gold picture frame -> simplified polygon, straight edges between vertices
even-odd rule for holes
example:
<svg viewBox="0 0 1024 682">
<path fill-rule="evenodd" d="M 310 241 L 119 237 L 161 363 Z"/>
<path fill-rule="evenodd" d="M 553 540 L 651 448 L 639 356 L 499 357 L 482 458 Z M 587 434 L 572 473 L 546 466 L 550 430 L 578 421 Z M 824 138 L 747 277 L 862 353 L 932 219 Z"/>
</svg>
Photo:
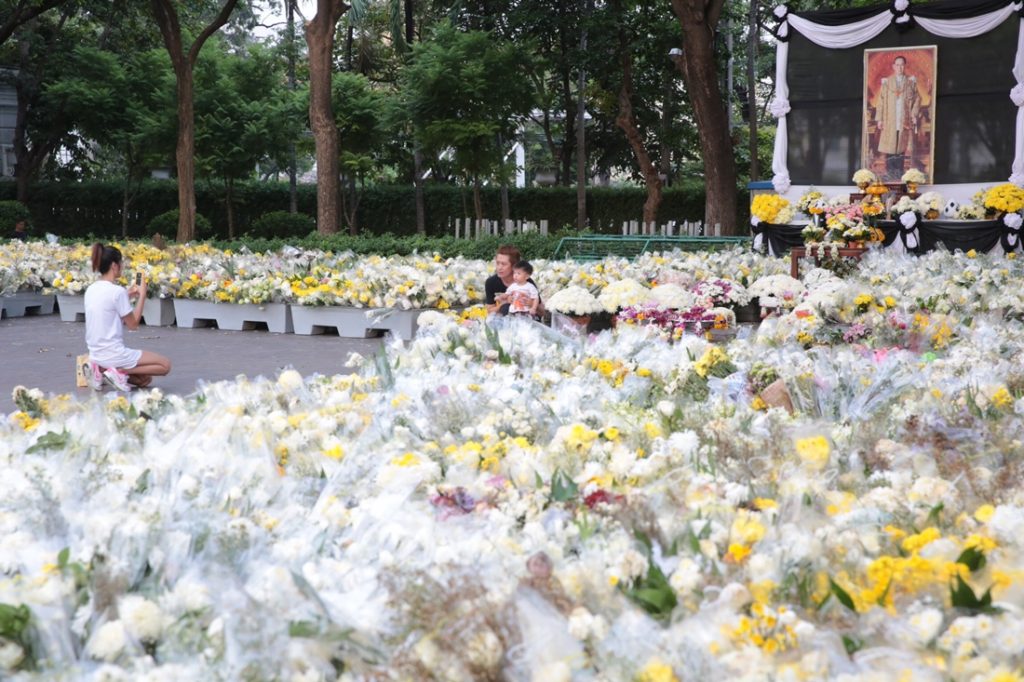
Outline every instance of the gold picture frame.
<svg viewBox="0 0 1024 682">
<path fill-rule="evenodd" d="M 862 167 L 872 170 L 885 183 L 899 183 L 904 172 L 912 167 L 924 172 L 927 184 L 934 184 L 935 92 L 937 61 L 937 45 L 864 50 L 862 145 Z"/>
</svg>

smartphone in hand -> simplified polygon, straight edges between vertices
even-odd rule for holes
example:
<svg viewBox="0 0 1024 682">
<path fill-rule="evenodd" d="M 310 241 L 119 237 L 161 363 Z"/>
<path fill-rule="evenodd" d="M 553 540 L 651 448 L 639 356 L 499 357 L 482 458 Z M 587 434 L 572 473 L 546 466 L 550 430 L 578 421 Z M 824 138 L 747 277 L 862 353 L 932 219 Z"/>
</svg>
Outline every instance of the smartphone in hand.
<svg viewBox="0 0 1024 682">
<path fill-rule="evenodd" d="M 142 274 L 141 272 L 137 272 L 135 278 L 135 285 L 137 286 L 141 285 L 142 281 Z"/>
</svg>

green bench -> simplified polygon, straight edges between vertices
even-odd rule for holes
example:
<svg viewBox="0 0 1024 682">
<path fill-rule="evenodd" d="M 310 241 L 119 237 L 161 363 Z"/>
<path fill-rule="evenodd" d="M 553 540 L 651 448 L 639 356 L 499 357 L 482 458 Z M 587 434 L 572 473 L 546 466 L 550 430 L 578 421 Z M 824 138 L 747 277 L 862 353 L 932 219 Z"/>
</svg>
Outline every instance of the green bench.
<svg viewBox="0 0 1024 682">
<path fill-rule="evenodd" d="M 599 260 L 609 256 L 618 256 L 632 258 L 647 252 L 662 252 L 677 249 L 684 251 L 696 251 L 726 249 L 738 245 L 750 245 L 752 238 L 745 236 L 730 236 L 708 237 L 682 236 L 599 235 L 590 235 L 575 237 L 565 237 L 560 240 L 554 255 L 554 259 Z"/>
</svg>

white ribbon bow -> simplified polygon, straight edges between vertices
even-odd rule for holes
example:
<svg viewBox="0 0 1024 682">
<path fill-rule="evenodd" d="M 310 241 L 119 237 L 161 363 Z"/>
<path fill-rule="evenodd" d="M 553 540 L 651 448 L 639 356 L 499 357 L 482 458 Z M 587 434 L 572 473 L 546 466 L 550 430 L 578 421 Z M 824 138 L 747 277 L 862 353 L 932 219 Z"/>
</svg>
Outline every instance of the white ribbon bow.
<svg viewBox="0 0 1024 682">
<path fill-rule="evenodd" d="M 908 8 L 910 4 L 908 0 L 896 0 L 895 5 L 894 3 L 895 9 L 899 12 L 905 12 Z"/>
<path fill-rule="evenodd" d="M 769 111 L 774 117 L 779 118 L 785 116 L 790 112 L 791 108 L 788 100 L 776 97 L 769 105 Z"/>
<path fill-rule="evenodd" d="M 774 176 L 772 181 L 775 191 L 780 194 L 785 194 L 790 189 L 791 183 L 791 179 L 787 171 L 782 173 L 778 173 Z"/>
<path fill-rule="evenodd" d="M 913 212 L 904 212 L 899 217 L 900 223 L 907 229 L 913 228 L 905 237 L 905 243 L 908 250 L 918 247 L 918 230 L 916 226 L 918 222 L 917 214 Z"/>
<path fill-rule="evenodd" d="M 1019 83 L 1013 87 L 1010 92 L 1010 98 L 1016 106 L 1021 107 L 1024 103 L 1024 83 Z"/>
<path fill-rule="evenodd" d="M 788 13 L 788 9 L 786 5 L 779 5 L 774 8 L 773 13 L 776 17 L 780 20 L 784 19 Z"/>
</svg>

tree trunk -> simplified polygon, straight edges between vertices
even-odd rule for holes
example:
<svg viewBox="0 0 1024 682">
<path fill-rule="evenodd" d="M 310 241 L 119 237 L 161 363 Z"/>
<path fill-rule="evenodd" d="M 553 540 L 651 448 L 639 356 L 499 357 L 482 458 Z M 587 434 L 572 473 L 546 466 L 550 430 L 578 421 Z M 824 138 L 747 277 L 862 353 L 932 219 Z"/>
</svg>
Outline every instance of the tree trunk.
<svg viewBox="0 0 1024 682">
<path fill-rule="evenodd" d="M 478 222 L 483 220 L 483 212 L 482 201 L 481 184 L 479 175 L 474 173 L 472 180 L 473 184 L 473 199 L 475 215 Z"/>
<path fill-rule="evenodd" d="M 176 149 L 176 163 L 178 190 L 179 219 L 177 237 L 178 244 L 193 241 L 196 237 L 195 221 L 196 211 L 194 180 L 195 173 L 194 93 L 192 73 L 183 60 L 177 64 L 173 58 L 176 81 L 178 127 Z"/>
<path fill-rule="evenodd" d="M 123 239 L 127 239 L 128 212 L 129 210 L 131 201 L 130 196 L 130 189 L 131 177 L 130 172 L 126 175 L 122 198 L 121 221 L 121 235 Z"/>
<path fill-rule="evenodd" d="M 756 83 L 756 63 L 758 44 L 758 27 L 757 23 L 758 5 L 758 0 L 750 0 L 748 24 L 747 85 L 747 91 L 749 134 L 750 180 L 755 181 L 759 180 L 760 173 L 758 151 L 758 129 L 757 110 L 755 93 Z"/>
<path fill-rule="evenodd" d="M 317 0 L 317 13 L 306 27 L 310 80 L 310 94 L 309 117 L 315 144 L 315 155 L 317 167 L 317 229 L 320 234 L 332 234 L 338 232 L 339 136 L 331 105 L 331 87 L 332 59 L 336 24 L 349 6 L 340 0 Z"/>
<path fill-rule="evenodd" d="M 695 121 L 700 134 L 701 150 L 705 166 L 706 205 L 705 214 L 705 228 L 709 234 L 718 223 L 724 235 L 736 234 L 737 200 L 736 171 L 729 125 L 718 82 L 714 49 L 714 32 L 725 0 L 672 0 L 672 8 L 677 17 L 683 35 L 684 55 L 675 61 L 682 75 L 694 112 Z"/>
<path fill-rule="evenodd" d="M 295 24 L 294 18 L 295 6 L 295 0 L 286 0 L 287 12 L 288 58 L 288 85 L 290 91 L 294 91 L 297 85 L 296 78 Z M 289 143 L 289 165 L 288 169 L 289 185 L 289 213 L 294 214 L 298 213 L 297 200 L 297 152 L 295 142 L 293 138 Z"/>
<path fill-rule="evenodd" d="M 235 239 L 233 200 L 233 178 L 228 177 L 226 180 L 226 207 L 228 226 L 228 238 L 231 240 Z"/>
<path fill-rule="evenodd" d="M 415 144 L 413 157 L 414 163 L 414 185 L 416 220 L 416 230 L 418 235 L 426 235 L 425 220 L 425 200 L 423 184 L 423 156 L 422 151 L 418 144 Z"/>
<path fill-rule="evenodd" d="M 647 198 L 644 204 L 643 215 L 644 229 L 657 220 L 657 214 L 662 198 L 662 182 L 647 150 L 637 126 L 631 101 L 633 95 L 632 72 L 632 61 L 629 51 L 629 45 L 624 32 L 620 28 L 620 45 L 623 73 L 623 78 L 618 97 L 619 112 L 615 122 L 618 127 L 622 129 L 643 173 L 647 192 Z"/>
<path fill-rule="evenodd" d="M 577 89 L 576 138 L 576 178 L 577 212 L 576 229 L 582 231 L 586 229 L 587 225 L 586 192 L 586 174 L 587 160 L 585 138 L 585 101 L 584 96 L 586 81 L 586 73 L 585 68 L 581 63 L 580 68 Z M 580 35 L 580 53 L 585 54 L 587 47 L 587 31 L 584 27 Z M 594 0 L 587 0 L 585 16 L 589 16 Z"/>
<path fill-rule="evenodd" d="M 405 37 L 407 45 L 411 47 L 414 41 L 415 35 L 414 10 L 414 0 L 405 0 L 404 4 L 405 22 Z"/>
<path fill-rule="evenodd" d="M 176 79 L 178 135 L 176 147 L 176 163 L 178 178 L 179 218 L 177 241 L 183 243 L 195 239 L 195 217 L 196 211 L 194 181 L 194 103 L 193 70 L 200 51 L 210 36 L 226 23 L 238 0 L 226 0 L 214 20 L 201 31 L 186 54 L 182 39 L 182 31 L 175 3 L 171 0 L 151 0 L 151 6 L 172 64 Z"/>
<path fill-rule="evenodd" d="M 53 126 L 49 137 L 37 135 L 30 141 L 28 133 L 28 123 L 32 113 L 32 108 L 38 102 L 44 77 L 42 71 L 33 71 L 29 66 L 34 41 L 21 39 L 18 44 L 19 67 L 15 81 L 16 101 L 15 125 L 13 139 L 15 162 L 16 197 L 18 201 L 27 202 L 30 184 L 49 155 L 57 148 L 65 131 L 59 130 L 67 124 Z M 75 14 L 76 9 L 73 5 L 65 8 L 55 29 L 43 45 L 35 45 L 34 49 L 49 53 L 53 51 L 56 38 L 68 20 Z M 64 106 L 59 104 L 56 114 L 59 121 L 64 119 Z M 28 28 L 28 32 L 35 32 L 35 23 Z"/>
</svg>

